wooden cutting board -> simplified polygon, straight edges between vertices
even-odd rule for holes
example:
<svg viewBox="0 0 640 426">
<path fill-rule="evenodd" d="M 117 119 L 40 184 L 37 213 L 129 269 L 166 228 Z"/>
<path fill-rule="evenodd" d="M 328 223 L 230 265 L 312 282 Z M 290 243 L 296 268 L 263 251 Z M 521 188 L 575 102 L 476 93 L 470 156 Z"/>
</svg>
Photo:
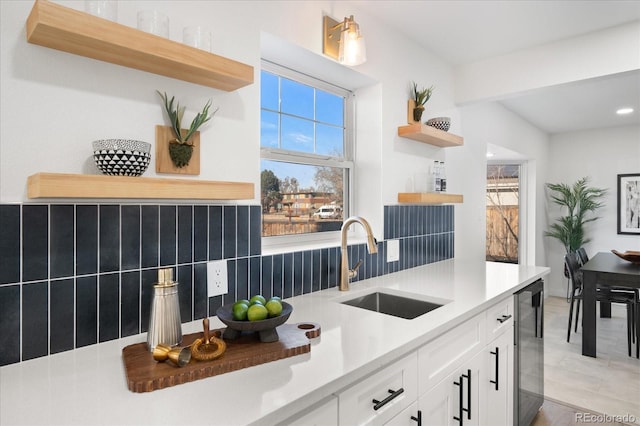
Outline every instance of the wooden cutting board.
<svg viewBox="0 0 640 426">
<path fill-rule="evenodd" d="M 209 361 L 198 361 L 193 359 L 183 367 L 178 367 L 169 361 L 161 362 L 154 361 L 152 353 L 148 350 L 146 342 L 130 345 L 123 349 L 123 356 L 128 388 L 133 392 L 139 393 L 148 392 L 221 374 L 309 352 L 311 347 L 309 339 L 320 336 L 320 325 L 313 323 L 299 323 L 297 324 L 284 324 L 276 328 L 280 339 L 276 342 L 264 343 L 260 341 L 257 333 L 245 333 L 235 340 L 225 340 L 227 347 L 225 352 L 221 358 Z M 204 334 L 199 332 L 183 336 L 183 343 L 179 346 L 188 346 Z M 225 328 L 212 331 L 212 335 L 220 336 Z"/>
</svg>

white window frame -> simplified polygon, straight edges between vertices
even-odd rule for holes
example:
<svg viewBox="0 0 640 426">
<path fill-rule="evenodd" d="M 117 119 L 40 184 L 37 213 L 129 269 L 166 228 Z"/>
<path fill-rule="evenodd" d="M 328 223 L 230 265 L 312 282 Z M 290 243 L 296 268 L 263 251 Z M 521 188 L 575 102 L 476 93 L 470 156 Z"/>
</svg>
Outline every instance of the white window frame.
<svg viewBox="0 0 640 426">
<path fill-rule="evenodd" d="M 343 200 L 343 217 L 347 218 L 352 210 L 353 202 L 354 163 L 355 151 L 354 143 L 355 137 L 355 119 L 354 96 L 353 92 L 315 77 L 288 68 L 263 59 L 261 65 L 263 70 L 300 83 L 331 93 L 345 97 L 344 114 L 344 159 L 342 160 L 333 157 L 274 148 L 261 147 L 260 160 L 268 160 L 283 161 L 316 166 L 340 167 L 346 170 L 345 176 Z M 323 232 L 265 237 L 261 236 L 263 254 L 273 254 L 296 250 L 336 246 L 340 246 L 340 231 L 327 231 Z"/>
</svg>

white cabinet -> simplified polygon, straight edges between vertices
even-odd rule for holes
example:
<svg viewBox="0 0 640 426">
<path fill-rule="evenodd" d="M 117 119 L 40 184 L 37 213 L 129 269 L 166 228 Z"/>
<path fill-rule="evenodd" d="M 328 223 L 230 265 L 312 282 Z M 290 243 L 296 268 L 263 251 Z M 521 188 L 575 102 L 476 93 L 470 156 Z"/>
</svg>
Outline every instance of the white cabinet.
<svg viewBox="0 0 640 426">
<path fill-rule="evenodd" d="M 465 360 L 469 359 L 484 346 L 486 332 L 485 328 L 485 314 L 484 312 L 459 325 L 424 345 L 418 350 L 419 368 L 419 391 L 420 395 L 431 388 L 458 369 Z"/>
<path fill-rule="evenodd" d="M 514 298 L 510 296 L 486 310 L 487 334 L 487 345 L 484 351 L 485 361 L 482 393 L 485 399 L 483 405 L 491 408 L 486 410 L 486 415 L 482 423 L 486 425 L 500 426 L 513 424 L 514 365 Z"/>
<path fill-rule="evenodd" d="M 513 355 L 513 297 L 509 296 L 484 311 L 437 337 L 403 358 L 386 366 L 337 394 L 337 398 L 332 399 L 315 408 L 300 414 L 285 424 L 300 425 L 372 425 L 409 426 L 433 425 L 442 426 L 509 426 L 513 424 Z"/>
<path fill-rule="evenodd" d="M 481 374 L 484 366 L 482 349 L 484 348 L 486 339 L 486 316 L 483 312 L 426 344 L 418 350 L 419 356 L 419 386 L 420 392 L 418 407 L 422 416 L 422 424 L 429 425 L 480 425 L 481 411 L 480 402 Z"/>
<path fill-rule="evenodd" d="M 486 310 L 486 320 L 487 342 L 489 342 L 500 335 L 507 330 L 512 330 L 513 328 L 514 302 L 514 296 L 510 296 L 495 304 Z"/>
<path fill-rule="evenodd" d="M 418 402 L 416 401 L 391 420 L 384 425 L 387 426 L 420 426 L 424 424 L 426 426 L 426 423 L 423 423 L 421 411 L 418 408 Z"/>
<path fill-rule="evenodd" d="M 338 397 L 332 396 L 329 400 L 308 410 L 306 410 L 279 424 L 279 425 L 296 426 L 334 426 L 338 425 Z"/>
<path fill-rule="evenodd" d="M 483 354 L 479 353 L 462 364 L 435 386 L 419 397 L 418 407 L 422 415 L 422 425 L 478 425 L 482 424 L 480 419 L 484 410 L 481 399 L 483 359 Z"/>
<path fill-rule="evenodd" d="M 451 391 L 451 379 L 447 377 L 423 394 L 419 396 L 419 401 L 422 420 L 424 425 L 439 425 L 446 426 L 451 424 L 453 420 L 455 408 L 454 394 Z"/>
<path fill-rule="evenodd" d="M 509 330 L 488 344 L 484 351 L 484 355 L 485 363 L 483 373 L 481 391 L 486 400 L 481 402 L 488 409 L 482 423 L 486 425 L 496 426 L 509 425 L 513 424 L 513 392 L 514 388 L 513 363 L 514 352 L 513 337 L 513 332 Z"/>
<path fill-rule="evenodd" d="M 383 425 L 416 401 L 418 389 L 417 382 L 417 355 L 415 352 L 385 367 L 342 392 L 338 394 L 339 410 L 339 425 Z"/>
<path fill-rule="evenodd" d="M 513 297 L 509 296 L 475 317 L 461 324 L 439 337 L 426 344 L 418 350 L 419 358 L 419 390 L 418 407 L 424 425 L 468 425 L 507 426 L 513 424 Z"/>
</svg>

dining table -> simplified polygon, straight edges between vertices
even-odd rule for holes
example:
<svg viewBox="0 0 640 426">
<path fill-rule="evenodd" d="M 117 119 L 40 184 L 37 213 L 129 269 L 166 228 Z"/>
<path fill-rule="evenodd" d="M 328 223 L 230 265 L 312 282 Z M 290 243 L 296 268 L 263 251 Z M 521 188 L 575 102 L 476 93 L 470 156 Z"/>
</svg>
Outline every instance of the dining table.
<svg viewBox="0 0 640 426">
<path fill-rule="evenodd" d="M 604 252 L 599 252 L 581 267 L 583 278 L 583 308 L 582 355 L 596 358 L 597 335 L 596 318 L 596 287 L 604 288 L 612 286 L 621 286 L 633 288 L 640 288 L 640 264 L 630 262 L 619 257 L 612 253 Z M 601 305 L 603 316 L 611 315 L 607 305 Z M 636 328 L 636 345 L 640 337 L 640 329 Z"/>
</svg>

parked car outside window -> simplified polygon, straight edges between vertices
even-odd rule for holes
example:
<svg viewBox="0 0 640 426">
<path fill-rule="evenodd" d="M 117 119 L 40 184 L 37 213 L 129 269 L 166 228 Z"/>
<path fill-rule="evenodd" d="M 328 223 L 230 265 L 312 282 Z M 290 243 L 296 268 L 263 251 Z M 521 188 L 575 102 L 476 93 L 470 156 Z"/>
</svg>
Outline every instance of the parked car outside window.
<svg viewBox="0 0 640 426">
<path fill-rule="evenodd" d="M 318 219 L 342 219 L 342 207 L 335 205 L 326 205 L 321 207 L 313 214 L 313 218 Z"/>
</svg>

